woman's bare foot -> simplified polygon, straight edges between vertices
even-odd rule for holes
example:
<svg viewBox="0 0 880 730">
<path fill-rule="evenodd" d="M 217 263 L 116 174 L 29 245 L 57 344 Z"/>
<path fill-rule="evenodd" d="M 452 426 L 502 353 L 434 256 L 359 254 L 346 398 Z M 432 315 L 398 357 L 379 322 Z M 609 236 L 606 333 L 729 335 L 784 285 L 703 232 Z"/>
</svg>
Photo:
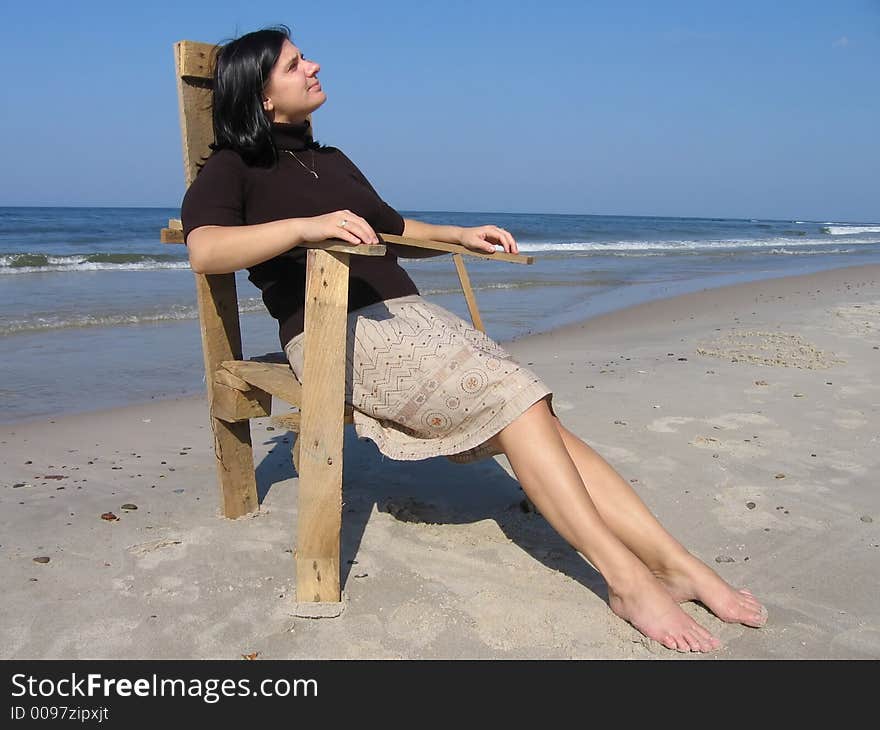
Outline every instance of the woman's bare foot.
<svg viewBox="0 0 880 730">
<path fill-rule="evenodd" d="M 669 648 L 683 652 L 708 652 L 720 648 L 721 642 L 708 631 L 697 623 L 681 609 L 666 590 L 647 573 L 644 577 L 633 581 L 624 590 L 608 587 L 610 608 L 617 615 L 627 621 L 643 634 Z"/>
<path fill-rule="evenodd" d="M 710 568 L 689 553 L 670 567 L 652 571 L 655 576 L 665 587 L 674 600 L 679 603 L 697 599 L 723 621 L 731 623 L 739 623 L 753 627 L 761 627 L 767 622 L 768 614 L 766 608 L 746 589 L 735 590 Z"/>
</svg>

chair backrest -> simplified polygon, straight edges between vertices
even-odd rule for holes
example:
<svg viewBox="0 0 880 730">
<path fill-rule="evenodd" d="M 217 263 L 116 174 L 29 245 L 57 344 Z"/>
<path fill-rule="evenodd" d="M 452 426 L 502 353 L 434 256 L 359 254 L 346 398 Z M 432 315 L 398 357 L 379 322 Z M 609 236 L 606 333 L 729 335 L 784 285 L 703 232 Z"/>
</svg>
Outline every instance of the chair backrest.
<svg viewBox="0 0 880 730">
<path fill-rule="evenodd" d="M 204 161 L 210 153 L 209 145 L 213 142 L 212 109 L 212 89 L 214 56 L 219 47 L 208 44 L 189 41 L 182 41 L 175 44 L 174 49 L 175 54 L 181 129 L 183 141 L 183 151 L 185 182 L 188 188 L 198 172 L 198 164 Z"/>
<path fill-rule="evenodd" d="M 185 182 L 188 189 L 198 172 L 199 166 L 210 154 L 210 145 L 213 141 L 212 106 L 213 65 L 217 47 L 209 44 L 190 41 L 180 41 L 174 45 L 182 142 Z M 195 274 L 208 395 L 212 404 L 214 400 L 214 375 L 222 361 L 243 359 L 237 294 L 234 273 L 206 275 Z M 183 241 L 182 232 L 172 235 L 171 229 L 163 232 L 165 240 Z"/>
</svg>

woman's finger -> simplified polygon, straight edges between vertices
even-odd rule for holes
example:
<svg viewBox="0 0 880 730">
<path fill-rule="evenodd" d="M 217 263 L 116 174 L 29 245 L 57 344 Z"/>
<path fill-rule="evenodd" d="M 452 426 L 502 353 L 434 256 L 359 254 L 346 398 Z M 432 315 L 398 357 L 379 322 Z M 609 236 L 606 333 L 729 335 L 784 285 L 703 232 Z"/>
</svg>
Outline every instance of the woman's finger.
<svg viewBox="0 0 880 730">
<path fill-rule="evenodd" d="M 512 234 L 505 230 L 506 229 L 501 229 L 505 237 L 509 242 L 510 247 L 509 252 L 516 254 L 518 253 L 518 246 Z"/>
<path fill-rule="evenodd" d="M 492 235 L 498 244 L 502 247 L 505 252 L 510 252 L 510 242 L 504 231 L 496 226 L 493 226 Z"/>
<path fill-rule="evenodd" d="M 495 226 L 488 226 L 485 233 L 494 245 L 495 244 L 500 245 L 505 252 L 510 252 L 510 244 L 508 240 L 505 236 L 503 230 Z"/>
<path fill-rule="evenodd" d="M 484 232 L 480 237 L 486 245 L 486 251 L 493 253 L 496 251 L 496 247 L 495 243 L 491 238 L 491 234 Z"/>
<path fill-rule="evenodd" d="M 378 238 L 369 223 L 359 216 L 352 214 L 348 216 L 343 216 L 338 223 L 338 227 L 357 237 L 357 243 L 373 243 L 378 242 Z"/>
<path fill-rule="evenodd" d="M 335 225 L 330 234 L 329 238 L 337 238 L 356 245 L 361 244 L 363 240 L 362 236 L 365 235 L 357 222 L 342 217 Z"/>
<path fill-rule="evenodd" d="M 497 230 L 501 242 L 506 252 L 513 253 L 518 253 L 518 247 L 514 238 L 509 232 L 502 228 L 497 226 L 493 227 Z"/>
<path fill-rule="evenodd" d="M 370 224 L 363 218 L 359 216 L 356 216 L 356 220 L 360 225 L 366 236 L 363 240 L 366 243 L 378 243 L 379 239 L 376 233 Z"/>
<path fill-rule="evenodd" d="M 334 232 L 334 237 L 345 241 L 350 244 L 357 245 L 361 244 L 363 242 L 357 236 L 350 232 L 344 229 L 342 229 L 335 233 Z"/>
<path fill-rule="evenodd" d="M 357 240 L 352 242 L 358 243 L 362 242 L 371 243 L 378 241 L 374 231 L 365 219 L 348 209 L 341 209 L 330 215 L 331 219 L 334 220 L 337 227 L 347 231 L 355 236 Z"/>
</svg>

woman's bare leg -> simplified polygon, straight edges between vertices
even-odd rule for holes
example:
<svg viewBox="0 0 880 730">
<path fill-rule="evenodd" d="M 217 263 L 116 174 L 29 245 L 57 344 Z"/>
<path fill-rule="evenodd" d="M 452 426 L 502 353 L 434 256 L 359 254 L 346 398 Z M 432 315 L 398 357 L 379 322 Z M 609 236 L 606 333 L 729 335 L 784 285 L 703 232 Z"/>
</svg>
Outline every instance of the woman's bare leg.
<svg viewBox="0 0 880 730">
<path fill-rule="evenodd" d="M 553 417 L 557 429 L 600 516 L 610 529 L 651 571 L 667 588 L 676 601 L 699 600 L 722 620 L 758 627 L 767 621 L 767 610 L 746 590 L 736 591 L 710 568 L 691 554 L 666 531 L 627 482 L 596 451 L 564 427 L 558 419 Z"/>
<path fill-rule="evenodd" d="M 710 651 L 720 646 L 718 640 L 686 614 L 646 566 L 613 532 L 600 516 L 567 449 L 545 400 L 540 400 L 494 437 L 494 441 L 506 455 L 523 489 L 550 524 L 603 575 L 608 586 L 610 608 L 644 634 L 670 648 L 682 651 Z"/>
</svg>

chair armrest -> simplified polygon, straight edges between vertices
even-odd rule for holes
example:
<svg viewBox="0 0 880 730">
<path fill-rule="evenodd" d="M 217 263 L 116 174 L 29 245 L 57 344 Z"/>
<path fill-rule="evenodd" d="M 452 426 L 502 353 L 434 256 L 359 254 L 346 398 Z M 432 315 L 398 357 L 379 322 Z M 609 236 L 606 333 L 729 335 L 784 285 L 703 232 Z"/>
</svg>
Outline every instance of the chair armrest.
<svg viewBox="0 0 880 730">
<path fill-rule="evenodd" d="M 354 245 L 338 239 L 333 239 L 327 241 L 301 244 L 299 248 L 311 248 L 357 255 L 374 256 L 384 256 L 387 248 L 382 244 L 368 244 Z M 180 219 L 169 219 L 168 227 L 160 230 L 160 242 L 170 244 L 180 244 L 184 243 L 183 227 Z"/>
<path fill-rule="evenodd" d="M 494 253 L 485 253 L 470 250 L 459 244 L 417 239 L 384 233 L 379 235 L 385 243 L 403 245 L 407 246 L 457 254 L 467 255 L 489 260 L 502 261 L 511 263 L 534 264 L 534 257 L 520 254 L 510 254 L 499 250 Z"/>
<path fill-rule="evenodd" d="M 161 243 L 170 244 L 184 244 L 183 227 L 180 219 L 169 219 L 168 227 L 160 230 L 160 239 Z"/>
<path fill-rule="evenodd" d="M 390 234 L 381 234 L 381 240 L 388 243 L 431 250 L 446 253 L 461 254 L 489 260 L 530 265 L 534 263 L 534 257 L 520 254 L 510 254 L 499 250 L 492 254 L 473 251 L 459 244 L 417 239 Z M 349 253 L 356 255 L 381 256 L 385 254 L 387 248 L 382 244 L 368 244 L 354 245 L 335 239 L 318 243 L 301 244 L 301 248 L 310 248 Z M 170 219 L 168 227 L 161 230 L 161 242 L 166 243 L 184 243 L 182 225 L 180 219 Z"/>
<path fill-rule="evenodd" d="M 297 248 L 315 249 L 352 254 L 353 255 L 376 256 L 384 256 L 386 252 L 386 247 L 383 243 L 375 244 L 361 244 L 355 245 L 339 239 L 330 239 L 322 242 L 300 244 Z"/>
</svg>

